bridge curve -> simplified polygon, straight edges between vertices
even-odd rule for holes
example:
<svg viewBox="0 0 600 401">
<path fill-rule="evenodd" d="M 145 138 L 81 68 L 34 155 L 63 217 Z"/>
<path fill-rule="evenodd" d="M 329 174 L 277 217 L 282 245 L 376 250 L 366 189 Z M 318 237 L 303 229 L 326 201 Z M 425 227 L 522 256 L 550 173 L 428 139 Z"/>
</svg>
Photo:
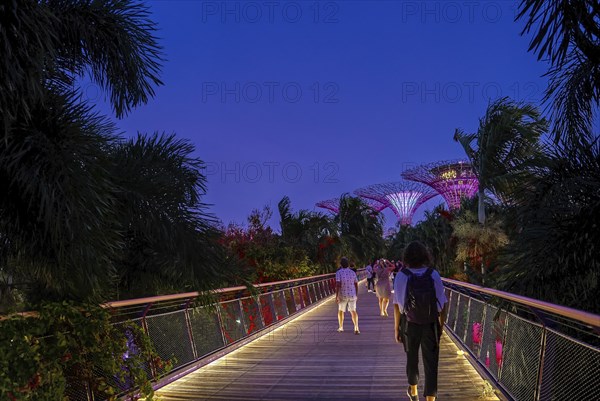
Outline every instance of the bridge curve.
<svg viewBox="0 0 600 401">
<path fill-rule="evenodd" d="M 337 334 L 336 307 L 333 296 L 335 286 L 334 273 L 318 276 L 257 285 L 252 289 L 239 287 L 216 290 L 209 294 L 189 293 L 113 302 L 103 305 L 114 311 L 116 321 L 129 320 L 139 323 L 147 333 L 161 358 L 173 361 L 174 371 L 169 374 L 149 361 L 146 372 L 154 378 L 161 400 L 270 400 L 341 399 L 382 400 L 405 399 L 406 380 L 404 371 L 405 357 L 403 350 L 393 339 L 393 318 L 380 318 L 375 296 L 360 286 L 359 303 L 361 335 L 355 336 L 351 330 Z M 443 278 L 450 311 L 442 340 L 439 388 L 440 400 L 493 400 L 498 398 L 521 401 L 557 401 L 569 399 L 600 400 L 600 316 L 492 289 Z M 96 398 L 87 382 L 71 386 L 72 399 L 92 401 Z M 487 385 L 475 370 L 492 385 Z M 358 270 L 359 279 L 365 271 Z M 345 326 L 350 329 L 349 316 Z"/>
<path fill-rule="evenodd" d="M 346 332 L 337 333 L 337 305 L 333 297 L 277 328 L 266 331 L 262 336 L 231 353 L 159 389 L 157 395 L 163 401 L 204 400 L 311 400 L 349 399 L 358 400 L 401 400 L 406 398 L 407 381 L 405 371 L 406 356 L 401 345 L 394 341 L 393 317 L 381 318 L 376 296 L 361 285 L 359 290 L 358 309 L 361 335 L 353 335 L 351 317 L 346 317 L 345 324 Z M 439 398 L 448 401 L 499 400 L 494 394 L 482 397 L 485 386 L 483 380 L 445 333 L 441 344 L 440 361 Z"/>
</svg>

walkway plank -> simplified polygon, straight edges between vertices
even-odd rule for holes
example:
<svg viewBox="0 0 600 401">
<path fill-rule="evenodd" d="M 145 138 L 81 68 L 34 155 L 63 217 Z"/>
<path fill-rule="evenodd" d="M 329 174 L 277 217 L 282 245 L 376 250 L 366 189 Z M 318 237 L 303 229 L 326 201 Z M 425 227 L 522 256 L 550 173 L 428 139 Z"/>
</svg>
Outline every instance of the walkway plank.
<svg viewBox="0 0 600 401">
<path fill-rule="evenodd" d="M 406 395 L 405 354 L 401 345 L 393 341 L 393 317 L 380 318 L 376 297 L 361 285 L 358 303 L 360 335 L 353 335 L 351 318 L 348 313 L 344 325 L 346 332 L 337 333 L 336 302 L 331 299 L 286 324 L 224 357 L 164 387 L 157 392 L 158 399 L 166 401 L 213 400 L 233 401 L 242 400 L 360 400 L 396 401 L 408 399 Z M 499 400 L 494 396 L 482 397 L 484 382 L 464 357 L 458 354 L 458 349 L 446 334 L 442 336 L 438 401 L 490 401 Z M 422 393 L 422 383 L 418 389 Z"/>
</svg>

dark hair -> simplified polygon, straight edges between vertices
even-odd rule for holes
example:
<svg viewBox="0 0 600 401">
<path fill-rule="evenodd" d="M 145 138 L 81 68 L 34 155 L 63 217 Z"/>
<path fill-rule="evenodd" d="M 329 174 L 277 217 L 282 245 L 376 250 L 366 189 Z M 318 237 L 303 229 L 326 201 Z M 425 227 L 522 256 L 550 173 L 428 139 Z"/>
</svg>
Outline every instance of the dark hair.
<svg viewBox="0 0 600 401">
<path fill-rule="evenodd" d="M 404 256 L 403 260 L 405 265 L 409 267 L 418 267 L 430 265 L 432 261 L 429 251 L 423 243 L 419 241 L 413 241 L 407 245 L 404 251 Z"/>
<path fill-rule="evenodd" d="M 342 257 L 340 261 L 340 263 L 343 268 L 347 268 L 349 266 L 348 259 L 346 257 Z"/>
</svg>

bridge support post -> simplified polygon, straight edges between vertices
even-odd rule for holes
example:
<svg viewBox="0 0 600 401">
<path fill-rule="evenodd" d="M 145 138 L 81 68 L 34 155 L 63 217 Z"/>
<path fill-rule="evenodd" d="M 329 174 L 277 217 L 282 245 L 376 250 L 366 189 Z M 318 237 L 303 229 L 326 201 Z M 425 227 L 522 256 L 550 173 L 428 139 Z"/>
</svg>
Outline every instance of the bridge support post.
<svg viewBox="0 0 600 401">
<path fill-rule="evenodd" d="M 191 320 L 189 316 L 189 307 L 191 303 L 193 300 L 191 297 L 186 303 L 184 309 L 184 313 L 186 325 L 188 333 L 188 337 L 190 342 L 191 350 L 192 348 L 192 353 L 194 360 L 198 358 L 198 355 L 195 343 L 191 324 Z"/>
<path fill-rule="evenodd" d="M 544 364 L 547 353 L 547 329 L 546 320 L 535 308 L 529 308 L 538 318 L 542 324 L 541 349 L 538 370 L 538 374 L 535 392 L 535 401 L 541 401 L 541 395 L 543 376 Z"/>
<path fill-rule="evenodd" d="M 225 331 L 223 319 L 221 313 L 221 306 L 220 302 L 217 302 L 215 307 L 221 335 L 223 341 L 223 345 L 224 347 L 228 345 L 228 344 L 224 331 Z"/>
</svg>

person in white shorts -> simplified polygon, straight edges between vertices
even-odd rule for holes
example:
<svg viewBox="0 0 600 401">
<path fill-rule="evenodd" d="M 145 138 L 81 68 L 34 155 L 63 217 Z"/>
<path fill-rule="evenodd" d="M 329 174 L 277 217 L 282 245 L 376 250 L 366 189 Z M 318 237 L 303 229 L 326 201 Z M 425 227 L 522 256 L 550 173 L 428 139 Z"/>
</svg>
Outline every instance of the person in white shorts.
<svg viewBox="0 0 600 401">
<path fill-rule="evenodd" d="M 346 308 L 351 314 L 352 320 L 354 324 L 354 332 L 356 335 L 360 334 L 358 323 L 358 314 L 356 310 L 357 295 L 358 289 L 358 280 L 355 272 L 348 268 L 349 264 L 347 258 L 343 257 L 340 262 L 341 266 L 336 273 L 336 301 L 338 304 L 338 319 L 339 325 L 338 332 L 343 332 L 344 312 L 345 314 Z"/>
</svg>

